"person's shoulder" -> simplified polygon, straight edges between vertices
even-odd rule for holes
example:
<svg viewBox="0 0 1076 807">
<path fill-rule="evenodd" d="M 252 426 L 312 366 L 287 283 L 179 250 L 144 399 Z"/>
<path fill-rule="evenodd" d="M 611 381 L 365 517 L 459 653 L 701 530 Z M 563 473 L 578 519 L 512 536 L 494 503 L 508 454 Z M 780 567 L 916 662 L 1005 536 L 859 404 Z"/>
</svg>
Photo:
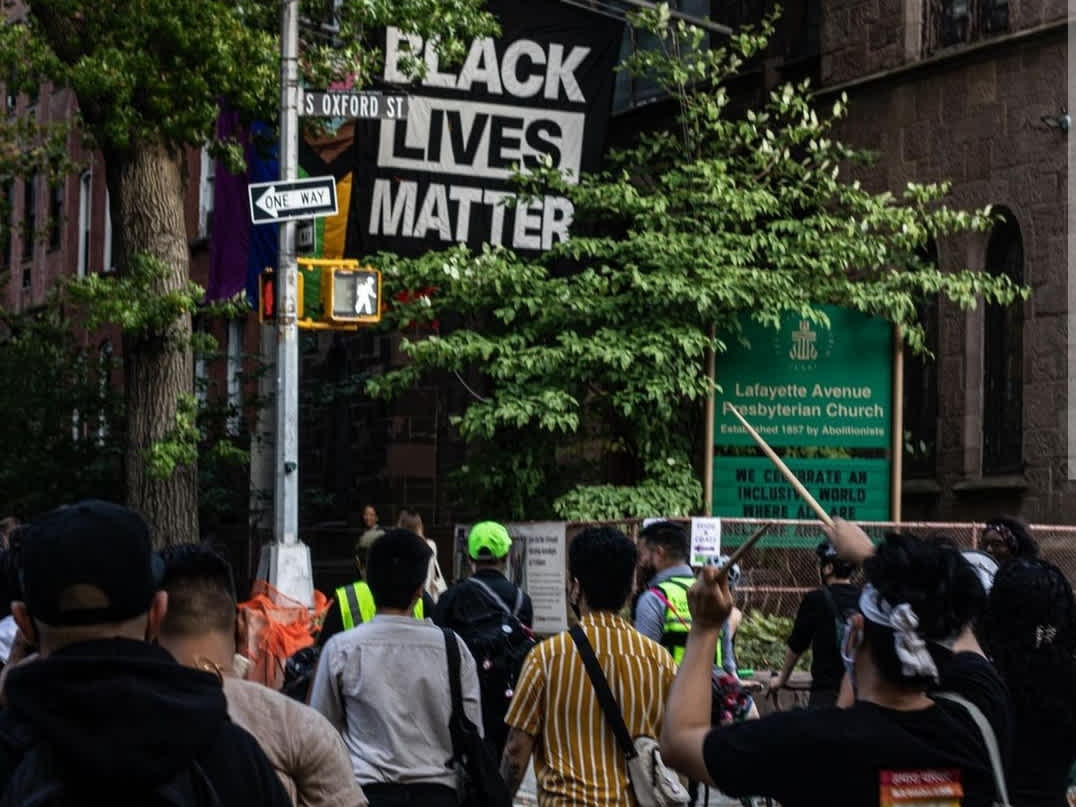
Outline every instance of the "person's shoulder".
<svg viewBox="0 0 1076 807">
<path fill-rule="evenodd" d="M 228 678 L 224 683 L 225 693 L 230 705 L 234 696 L 251 703 L 259 704 L 266 715 L 278 721 L 281 727 L 305 733 L 317 730 L 335 731 L 328 719 L 315 709 L 276 690 L 258 683 L 241 679 Z"/>
</svg>

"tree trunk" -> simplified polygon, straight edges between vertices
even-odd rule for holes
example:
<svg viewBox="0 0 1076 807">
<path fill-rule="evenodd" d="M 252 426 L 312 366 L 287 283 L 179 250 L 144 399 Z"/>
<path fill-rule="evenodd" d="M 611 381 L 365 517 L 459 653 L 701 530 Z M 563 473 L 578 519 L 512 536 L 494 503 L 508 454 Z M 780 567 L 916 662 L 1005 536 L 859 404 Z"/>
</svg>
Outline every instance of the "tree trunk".
<svg viewBox="0 0 1076 807">
<path fill-rule="evenodd" d="M 142 513 L 151 526 L 155 547 L 199 539 L 197 473 L 196 463 L 178 466 L 170 477 L 156 478 L 148 473 L 147 454 L 156 443 L 169 438 L 176 427 L 177 409 L 181 396 L 194 394 L 190 314 L 184 314 L 163 332 L 125 332 L 123 339 L 124 384 L 127 416 L 125 470 L 128 504 Z M 113 252 L 120 272 L 129 270 L 131 256 L 142 254 L 153 256 L 166 268 L 162 276 L 156 279 L 149 293 L 158 295 L 176 291 L 189 282 L 190 257 L 184 216 L 185 166 L 182 154 L 160 146 L 137 144 L 128 150 L 106 154 L 114 237 Z"/>
</svg>

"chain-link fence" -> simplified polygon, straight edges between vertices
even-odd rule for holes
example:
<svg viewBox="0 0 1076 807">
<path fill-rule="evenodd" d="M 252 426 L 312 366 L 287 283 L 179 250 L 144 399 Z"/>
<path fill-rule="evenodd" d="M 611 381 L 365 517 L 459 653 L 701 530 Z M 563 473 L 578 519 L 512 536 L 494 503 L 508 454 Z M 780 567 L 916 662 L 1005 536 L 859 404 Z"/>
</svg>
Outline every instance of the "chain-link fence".
<svg viewBox="0 0 1076 807">
<path fill-rule="evenodd" d="M 771 524 L 769 532 L 740 561 L 741 577 L 737 592 L 737 603 L 745 610 L 760 610 L 768 614 L 793 615 L 803 595 L 820 584 L 815 548 L 825 537 L 817 521 L 775 521 L 723 518 L 721 522 L 723 552 L 730 552 L 764 524 Z M 865 522 L 860 524 L 873 539 L 879 540 L 890 531 L 908 532 L 922 537 L 945 536 L 962 549 L 979 549 L 985 525 L 980 523 L 932 522 Z M 1039 545 L 1042 556 L 1057 565 L 1071 582 L 1076 582 L 1076 527 L 1053 525 L 1031 525 L 1030 530 Z M 632 537 L 637 537 L 643 520 L 626 520 L 614 523 Z M 580 531 L 592 523 L 572 523 L 568 525 L 568 539 Z M 689 519 L 672 519 L 688 527 Z"/>
<path fill-rule="evenodd" d="M 742 577 L 737 591 L 740 608 L 791 616 L 805 592 L 819 585 L 815 548 L 824 536 L 817 521 L 774 521 L 769 532 L 741 561 Z M 343 527 L 304 530 L 303 538 L 312 548 L 316 586 L 328 592 L 354 578 L 353 546 L 363 530 Z M 945 535 L 963 549 L 979 548 L 984 525 L 977 523 L 925 522 L 861 524 L 873 538 L 879 539 L 892 530 L 906 531 L 922 536 Z M 1053 525 L 1032 525 L 1031 530 L 1044 557 L 1059 566 L 1071 582 L 1076 583 L 1076 527 Z M 252 579 L 257 562 L 258 547 L 248 536 L 237 531 L 233 534 L 218 536 L 218 541 L 234 561 L 241 586 Z M 764 520 L 727 518 L 721 520 L 723 551 L 731 551 L 763 524 Z M 441 547 L 441 563 L 447 575 L 454 572 L 458 543 L 450 528 L 433 528 L 427 532 Z M 565 526 L 568 541 L 588 526 L 614 525 L 635 539 L 644 524 L 641 518 L 612 522 L 570 522 Z M 674 519 L 687 525 L 688 519 Z"/>
</svg>

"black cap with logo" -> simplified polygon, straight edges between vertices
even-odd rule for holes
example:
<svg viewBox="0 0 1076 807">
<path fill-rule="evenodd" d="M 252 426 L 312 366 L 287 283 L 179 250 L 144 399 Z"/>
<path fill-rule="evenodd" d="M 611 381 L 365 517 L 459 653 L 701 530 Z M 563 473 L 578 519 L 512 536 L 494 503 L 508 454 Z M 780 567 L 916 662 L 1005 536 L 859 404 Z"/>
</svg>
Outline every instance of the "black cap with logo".
<svg viewBox="0 0 1076 807">
<path fill-rule="evenodd" d="M 164 570 L 163 561 L 152 549 L 148 525 L 139 514 L 120 505 L 98 500 L 86 500 L 54 510 L 39 517 L 24 528 L 20 560 L 23 597 L 31 617 L 50 626 L 80 626 L 121 622 L 147 612 L 154 595 L 159 589 Z"/>
</svg>

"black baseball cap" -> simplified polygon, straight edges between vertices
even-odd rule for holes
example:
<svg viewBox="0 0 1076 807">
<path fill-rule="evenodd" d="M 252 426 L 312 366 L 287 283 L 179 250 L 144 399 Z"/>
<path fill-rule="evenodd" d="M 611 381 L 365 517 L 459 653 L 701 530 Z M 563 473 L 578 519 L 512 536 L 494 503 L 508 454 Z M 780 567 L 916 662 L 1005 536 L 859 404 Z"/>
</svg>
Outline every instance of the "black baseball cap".
<svg viewBox="0 0 1076 807">
<path fill-rule="evenodd" d="M 82 626 L 120 622 L 146 613 L 163 577 L 165 563 L 152 549 L 148 525 L 141 516 L 126 507 L 99 500 L 85 500 L 45 513 L 26 526 L 22 535 L 20 572 L 24 601 L 31 616 L 49 626 Z"/>
</svg>

